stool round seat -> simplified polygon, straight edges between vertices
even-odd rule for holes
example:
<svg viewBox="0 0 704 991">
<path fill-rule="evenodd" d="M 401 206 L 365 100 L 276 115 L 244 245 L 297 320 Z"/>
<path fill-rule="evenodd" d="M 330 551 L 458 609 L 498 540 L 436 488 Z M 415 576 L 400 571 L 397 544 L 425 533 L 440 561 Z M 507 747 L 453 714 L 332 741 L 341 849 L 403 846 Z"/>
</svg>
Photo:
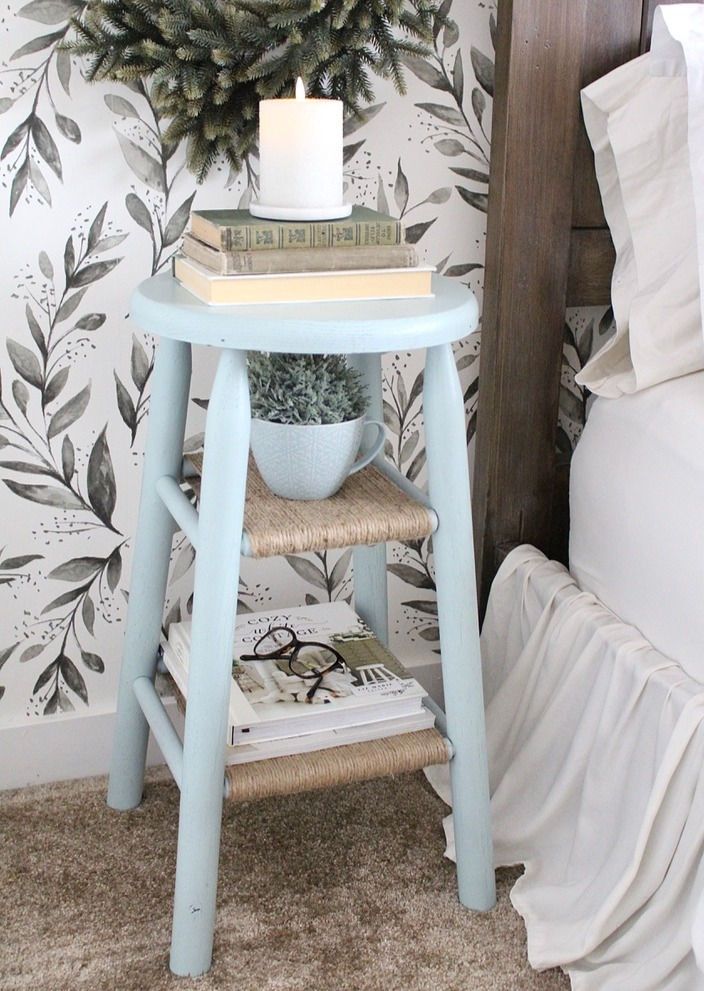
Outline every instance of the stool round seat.
<svg viewBox="0 0 704 991">
<path fill-rule="evenodd" d="M 143 330 L 162 337 L 222 348 L 278 352 L 367 354 L 411 350 L 454 342 L 470 334 L 477 327 L 478 309 L 474 295 L 461 283 L 438 275 L 433 277 L 433 297 L 389 300 L 346 301 L 287 304 L 282 303 L 227 306 L 205 304 L 186 290 L 168 273 L 143 281 L 134 292 L 131 303 L 131 317 Z"/>
</svg>

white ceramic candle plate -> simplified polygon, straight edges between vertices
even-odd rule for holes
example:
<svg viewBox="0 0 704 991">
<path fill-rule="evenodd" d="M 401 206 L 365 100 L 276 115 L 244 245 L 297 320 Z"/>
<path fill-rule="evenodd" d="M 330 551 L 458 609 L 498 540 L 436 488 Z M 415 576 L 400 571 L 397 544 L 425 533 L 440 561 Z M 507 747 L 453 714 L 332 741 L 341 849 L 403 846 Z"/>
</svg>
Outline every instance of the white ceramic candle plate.
<svg viewBox="0 0 704 991">
<path fill-rule="evenodd" d="M 316 207 L 295 207 L 275 206 L 252 202 L 249 206 L 249 212 L 255 217 L 266 219 L 289 221 L 312 221 L 341 219 L 350 216 L 353 207 L 352 203 L 343 203 L 338 206 Z"/>
</svg>

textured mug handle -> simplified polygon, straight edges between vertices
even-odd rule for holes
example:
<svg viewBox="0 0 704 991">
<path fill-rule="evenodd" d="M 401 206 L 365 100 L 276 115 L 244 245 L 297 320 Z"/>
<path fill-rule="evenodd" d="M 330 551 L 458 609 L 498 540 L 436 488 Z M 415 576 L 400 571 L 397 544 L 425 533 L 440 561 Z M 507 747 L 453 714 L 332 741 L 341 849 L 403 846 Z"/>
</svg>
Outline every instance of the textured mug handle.
<svg viewBox="0 0 704 991">
<path fill-rule="evenodd" d="M 353 474 L 368 465 L 375 458 L 382 448 L 385 440 L 385 427 L 383 422 L 369 419 L 365 421 L 364 429 L 371 425 L 376 427 L 378 431 L 378 437 L 371 449 L 367 454 L 361 457 L 355 462 L 350 470 L 349 474 Z"/>
</svg>

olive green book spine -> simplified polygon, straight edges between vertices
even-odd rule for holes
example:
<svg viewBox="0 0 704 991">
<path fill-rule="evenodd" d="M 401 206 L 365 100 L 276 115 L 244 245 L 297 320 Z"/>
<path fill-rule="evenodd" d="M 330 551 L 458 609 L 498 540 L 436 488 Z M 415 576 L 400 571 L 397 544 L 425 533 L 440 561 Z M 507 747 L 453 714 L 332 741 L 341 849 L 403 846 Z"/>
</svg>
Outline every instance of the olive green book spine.
<svg viewBox="0 0 704 991">
<path fill-rule="evenodd" d="M 262 274 L 277 274 L 289 272 L 307 272 L 394 268 L 411 268 L 418 265 L 418 255 L 411 245 L 396 245 L 367 247 L 339 248 L 334 251 L 318 248 L 302 249 L 294 251 L 279 249 L 268 251 L 223 251 L 201 241 L 191 234 L 186 234 L 183 239 L 182 250 L 185 255 L 219 275 Z"/>
<path fill-rule="evenodd" d="M 400 244 L 404 240 L 401 221 L 368 208 L 355 207 L 350 217 L 342 220 L 293 222 L 268 221 L 252 217 L 247 210 L 213 210 L 193 211 L 191 215 L 191 231 L 194 236 L 217 249 L 225 251 L 255 251 L 315 248 L 368 247 Z"/>
</svg>

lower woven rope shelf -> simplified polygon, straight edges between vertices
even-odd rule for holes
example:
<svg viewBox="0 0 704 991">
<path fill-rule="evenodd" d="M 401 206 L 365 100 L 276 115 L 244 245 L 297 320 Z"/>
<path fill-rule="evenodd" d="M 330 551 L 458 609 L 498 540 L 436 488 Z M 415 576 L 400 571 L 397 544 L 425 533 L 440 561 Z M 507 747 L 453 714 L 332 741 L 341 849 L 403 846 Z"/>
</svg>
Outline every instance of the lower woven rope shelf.
<svg viewBox="0 0 704 991">
<path fill-rule="evenodd" d="M 284 757 L 275 757 L 249 763 L 227 765 L 225 771 L 226 798 L 235 801 L 242 801 L 330 788 L 336 786 L 417 770 L 433 765 L 448 763 L 450 756 L 447 741 L 435 728 Z M 185 712 L 185 700 L 169 677 L 167 682 L 181 710 Z"/>
<path fill-rule="evenodd" d="M 343 547 L 419 539 L 430 536 L 437 526 L 434 513 L 405 493 L 376 468 L 370 466 L 350 476 L 339 491 L 329 499 L 318 501 L 296 501 L 284 499 L 273 494 L 263 481 L 250 456 L 244 519 L 244 530 L 249 546 L 248 556 L 258 558 Z M 204 455 L 200 452 L 186 455 L 197 471 L 201 474 Z M 188 482 L 199 495 L 200 478 L 189 478 Z"/>
</svg>

